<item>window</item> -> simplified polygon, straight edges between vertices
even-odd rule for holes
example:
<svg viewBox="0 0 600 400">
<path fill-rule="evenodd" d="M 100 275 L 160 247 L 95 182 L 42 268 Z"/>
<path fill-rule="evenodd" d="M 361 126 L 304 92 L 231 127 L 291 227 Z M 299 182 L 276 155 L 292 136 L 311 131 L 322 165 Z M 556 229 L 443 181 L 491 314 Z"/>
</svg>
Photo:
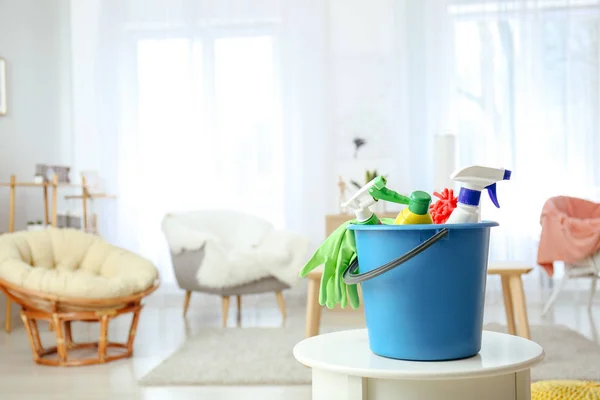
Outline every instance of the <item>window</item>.
<svg viewBox="0 0 600 400">
<path fill-rule="evenodd" d="M 231 36 L 213 37 L 204 35 L 197 38 L 154 38 L 142 39 L 137 42 L 138 154 L 142 194 L 138 211 L 141 236 L 139 240 L 142 254 L 156 254 L 155 244 L 163 238 L 157 236 L 156 229 L 166 212 L 207 208 L 236 209 L 266 218 L 276 226 L 282 226 L 284 221 L 282 140 L 278 104 L 278 85 L 275 58 L 275 39 L 273 35 Z"/>
<path fill-rule="evenodd" d="M 459 158 L 460 165 L 481 164 L 511 168 L 515 171 L 507 194 L 498 188 L 501 210 L 482 202 L 483 217 L 500 221 L 499 234 L 494 237 L 491 258 L 535 260 L 537 238 L 540 229 L 539 218 L 543 204 L 550 196 L 567 195 L 600 200 L 600 170 L 596 168 L 600 146 L 600 121 L 597 111 L 600 106 L 599 92 L 600 56 L 600 10 L 579 2 L 532 2 L 489 2 L 454 8 L 455 67 L 457 130 L 460 151 Z"/>
</svg>

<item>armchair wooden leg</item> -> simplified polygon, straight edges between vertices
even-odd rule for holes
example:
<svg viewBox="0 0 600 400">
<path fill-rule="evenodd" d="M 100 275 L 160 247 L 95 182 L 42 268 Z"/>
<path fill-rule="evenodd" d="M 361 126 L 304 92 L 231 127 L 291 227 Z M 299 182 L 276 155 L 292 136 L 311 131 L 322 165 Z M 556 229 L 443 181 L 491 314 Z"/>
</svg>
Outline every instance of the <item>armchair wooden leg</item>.
<svg viewBox="0 0 600 400">
<path fill-rule="evenodd" d="M 186 291 L 184 303 L 183 314 L 184 318 L 185 318 L 187 313 L 191 297 L 191 291 Z"/>
<path fill-rule="evenodd" d="M 239 324 L 241 321 L 241 295 L 237 295 L 237 320 Z"/>
<path fill-rule="evenodd" d="M 12 328 L 11 327 L 11 302 L 10 298 L 6 297 L 5 314 L 5 332 L 10 333 Z"/>
<path fill-rule="evenodd" d="M 284 297 L 281 291 L 277 292 L 276 293 L 277 301 L 283 318 L 285 319 L 287 315 L 286 313 Z"/>
<path fill-rule="evenodd" d="M 56 336 L 57 346 L 57 351 L 59 359 L 59 365 L 63 365 L 67 360 L 67 352 L 63 330 L 63 326 L 58 316 L 55 312 L 52 316 L 53 327 Z"/>
<path fill-rule="evenodd" d="M 33 357 L 34 361 L 38 361 L 39 355 L 40 350 L 37 343 L 35 341 L 34 336 L 35 338 L 33 331 L 32 331 L 30 322 L 26 315 L 22 312 L 21 313 L 21 317 L 27 333 L 30 343 L 33 355 Z"/>
<path fill-rule="evenodd" d="M 67 349 L 71 349 L 73 347 L 72 328 L 72 321 L 68 320 L 70 321 L 65 321 L 64 325 L 65 335 L 65 340 Z"/>
<path fill-rule="evenodd" d="M 229 296 L 223 296 L 222 299 L 222 326 L 225 327 L 227 326 L 227 322 L 229 307 L 229 300 L 230 300 Z"/>
<path fill-rule="evenodd" d="M 109 315 L 102 315 L 100 322 L 100 334 L 98 348 L 98 355 L 101 362 L 104 362 L 107 356 L 108 336 L 108 329 Z"/>
</svg>

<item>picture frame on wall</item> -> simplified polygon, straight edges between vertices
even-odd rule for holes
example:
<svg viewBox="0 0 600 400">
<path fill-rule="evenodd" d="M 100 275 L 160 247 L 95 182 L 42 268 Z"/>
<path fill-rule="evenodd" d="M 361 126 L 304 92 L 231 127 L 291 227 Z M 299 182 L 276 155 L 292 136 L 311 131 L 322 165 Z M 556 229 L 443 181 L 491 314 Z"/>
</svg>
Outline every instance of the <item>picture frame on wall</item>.
<svg viewBox="0 0 600 400">
<path fill-rule="evenodd" d="M 0 116 L 6 115 L 7 111 L 6 77 L 6 62 L 4 58 L 0 58 Z"/>
</svg>

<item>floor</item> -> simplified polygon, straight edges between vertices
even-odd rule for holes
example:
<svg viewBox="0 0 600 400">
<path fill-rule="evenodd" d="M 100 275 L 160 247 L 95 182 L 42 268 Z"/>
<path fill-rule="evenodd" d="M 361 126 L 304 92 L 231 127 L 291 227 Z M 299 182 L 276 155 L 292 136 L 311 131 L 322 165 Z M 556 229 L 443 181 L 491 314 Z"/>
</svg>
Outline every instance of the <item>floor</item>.
<svg viewBox="0 0 600 400">
<path fill-rule="evenodd" d="M 181 313 L 183 293 L 167 288 L 149 298 L 139 324 L 134 358 L 103 365 L 73 368 L 60 368 L 39 366 L 33 363 L 30 350 L 24 330 L 19 326 L 10 334 L 0 333 L 0 398 L 4 400 L 21 399 L 42 399 L 46 400 L 65 399 L 201 399 L 238 400 L 253 399 L 270 400 L 274 399 L 307 400 L 311 398 L 309 386 L 285 387 L 181 387 L 147 388 L 138 387 L 137 380 L 171 353 L 188 337 L 204 327 L 220 325 L 220 299 L 214 296 L 193 295 L 187 320 L 183 319 Z M 596 329 L 600 328 L 600 295 L 596 300 L 592 313 L 588 313 L 584 295 L 570 296 L 566 294 L 545 319 L 540 318 L 542 304 L 535 301 L 529 303 L 530 320 L 532 324 L 565 324 L 598 342 Z M 273 294 L 243 297 L 242 327 L 261 326 L 277 328 L 283 323 Z M 323 314 L 323 324 L 342 324 L 350 328 L 363 326 L 363 317 L 355 312 L 329 311 Z M 301 318 L 304 312 L 304 289 L 300 287 L 286 294 L 288 312 Z M 485 322 L 504 322 L 504 311 L 501 302 L 495 300 L 486 305 Z M 95 326 L 84 324 L 78 327 L 74 325 L 74 339 L 90 337 L 96 334 Z M 123 337 L 128 326 L 126 320 L 116 320 L 111 327 L 110 335 L 114 338 Z M 232 328 L 236 326 L 236 313 L 232 304 L 228 323 Z M 53 336 L 50 331 L 43 334 L 50 341 Z"/>
</svg>

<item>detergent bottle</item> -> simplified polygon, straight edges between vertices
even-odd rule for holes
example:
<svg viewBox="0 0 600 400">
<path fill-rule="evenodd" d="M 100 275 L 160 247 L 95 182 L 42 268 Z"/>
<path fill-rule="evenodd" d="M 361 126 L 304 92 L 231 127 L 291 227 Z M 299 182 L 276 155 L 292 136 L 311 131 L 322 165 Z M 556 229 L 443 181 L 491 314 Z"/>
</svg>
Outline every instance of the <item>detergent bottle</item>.
<svg viewBox="0 0 600 400">
<path fill-rule="evenodd" d="M 510 180 L 511 174 L 510 170 L 480 166 L 469 166 L 456 171 L 451 175 L 451 179 L 462 183 L 458 198 L 457 206 L 452 213 L 446 222 L 447 224 L 466 223 L 475 223 L 481 221 L 480 210 L 480 201 L 481 191 L 487 189 L 493 204 L 498 208 L 500 208 L 497 197 L 496 190 L 496 182 L 504 180 Z"/>
<path fill-rule="evenodd" d="M 402 204 L 409 204 L 410 200 L 408 197 L 401 195 L 394 191 L 386 188 L 386 179 L 382 176 L 378 176 L 372 180 L 360 189 L 347 201 L 340 206 L 350 208 L 355 214 L 357 224 L 379 224 L 380 222 L 377 216 L 368 208 L 381 200 Z"/>
<path fill-rule="evenodd" d="M 414 191 L 411 195 L 409 200 L 408 207 L 404 208 L 398 215 L 394 223 L 397 225 L 420 224 L 434 224 L 429 213 L 429 208 L 431 201 L 431 196 L 427 193 L 423 191 Z"/>
</svg>

